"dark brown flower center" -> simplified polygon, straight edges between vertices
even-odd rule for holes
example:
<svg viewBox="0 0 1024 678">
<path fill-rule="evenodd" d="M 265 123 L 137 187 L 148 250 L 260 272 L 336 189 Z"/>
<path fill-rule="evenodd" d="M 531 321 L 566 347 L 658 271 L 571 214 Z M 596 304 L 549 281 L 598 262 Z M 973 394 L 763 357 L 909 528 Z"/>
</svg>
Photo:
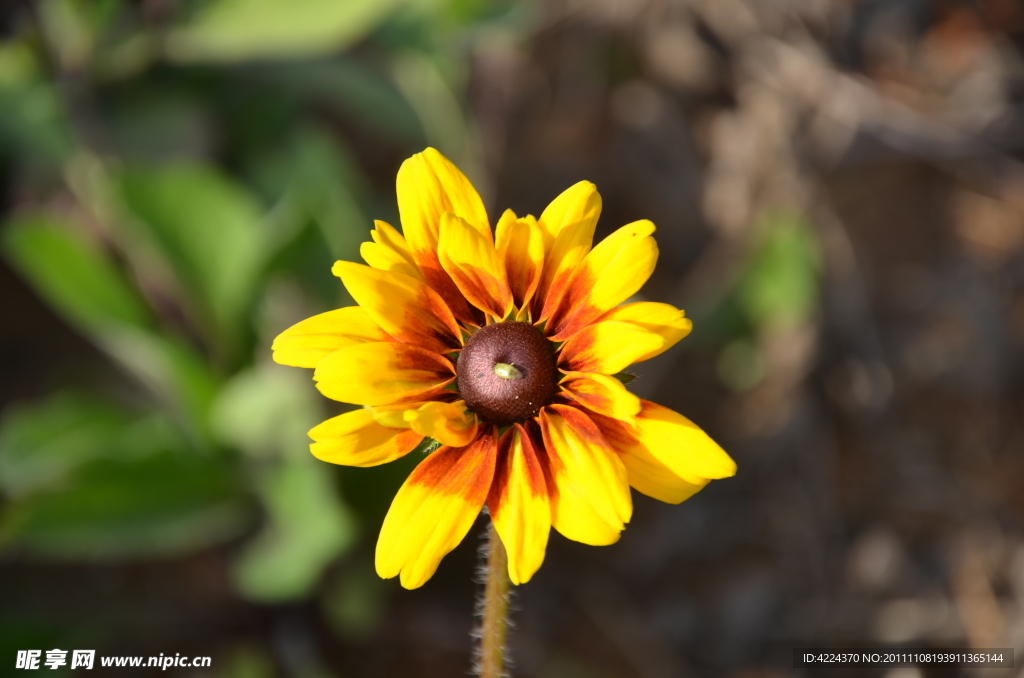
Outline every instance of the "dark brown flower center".
<svg viewBox="0 0 1024 678">
<path fill-rule="evenodd" d="M 554 346 L 533 326 L 524 322 L 502 322 L 483 327 L 470 337 L 459 355 L 456 367 L 458 388 L 468 407 L 484 420 L 500 425 L 507 425 L 536 415 L 540 408 L 550 402 L 557 391 L 558 375 Z"/>
</svg>

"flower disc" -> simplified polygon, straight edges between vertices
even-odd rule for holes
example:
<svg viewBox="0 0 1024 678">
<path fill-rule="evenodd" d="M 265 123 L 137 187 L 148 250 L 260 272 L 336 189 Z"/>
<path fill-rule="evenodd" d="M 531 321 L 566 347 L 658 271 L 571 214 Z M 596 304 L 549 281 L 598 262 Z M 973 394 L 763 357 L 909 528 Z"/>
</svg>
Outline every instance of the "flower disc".
<svg viewBox="0 0 1024 678">
<path fill-rule="evenodd" d="M 468 407 L 484 420 L 501 425 L 506 425 L 535 416 L 541 407 L 549 403 L 557 391 L 558 375 L 553 344 L 528 322 L 503 322 L 485 326 L 469 338 L 459 356 L 456 367 L 458 388 Z"/>
</svg>

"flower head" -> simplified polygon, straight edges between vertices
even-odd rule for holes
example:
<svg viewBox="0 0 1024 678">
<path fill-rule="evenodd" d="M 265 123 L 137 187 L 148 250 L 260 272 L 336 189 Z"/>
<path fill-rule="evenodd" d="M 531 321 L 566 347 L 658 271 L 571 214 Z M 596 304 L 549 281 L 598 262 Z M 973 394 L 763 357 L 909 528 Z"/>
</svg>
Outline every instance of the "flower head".
<svg viewBox="0 0 1024 678">
<path fill-rule="evenodd" d="M 552 526 L 569 539 L 595 545 L 613 544 L 632 515 L 630 487 L 659 500 L 679 504 L 710 482 L 735 474 L 735 462 L 699 428 L 678 413 L 632 395 L 617 376 L 630 365 L 663 353 L 689 333 L 692 324 L 682 311 L 661 302 L 622 303 L 639 290 L 654 269 L 658 253 L 651 221 L 629 223 L 592 248 L 601 200 L 593 184 L 582 181 L 563 192 L 537 218 L 504 212 L 493 233 L 480 197 L 465 176 L 435 149 L 428 149 L 403 163 L 396 182 L 403 234 L 380 220 L 360 252 L 367 265 L 338 261 L 332 269 L 358 304 L 311 317 L 284 331 L 273 343 L 276 362 L 315 369 L 314 378 L 324 396 L 363 407 L 327 420 L 310 431 L 312 454 L 327 462 L 358 466 L 380 465 L 412 452 L 427 436 L 442 444 L 419 463 L 397 494 L 383 524 L 376 551 L 376 570 L 384 579 L 400 575 L 405 588 L 419 587 L 433 575 L 443 557 L 465 537 L 485 503 L 508 554 L 509 576 L 515 585 L 528 581 L 541 565 Z"/>
</svg>

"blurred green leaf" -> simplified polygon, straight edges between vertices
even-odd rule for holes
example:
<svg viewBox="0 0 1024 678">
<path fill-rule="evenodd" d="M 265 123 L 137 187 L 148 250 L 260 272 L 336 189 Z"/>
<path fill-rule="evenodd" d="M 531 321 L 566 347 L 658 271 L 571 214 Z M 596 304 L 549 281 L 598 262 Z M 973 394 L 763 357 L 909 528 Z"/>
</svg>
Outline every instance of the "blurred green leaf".
<svg viewBox="0 0 1024 678">
<path fill-rule="evenodd" d="M 26 501 L 9 505 L 0 517 L 0 543 L 14 542 L 42 555 L 61 558 L 119 558 L 137 556 L 179 556 L 236 537 L 249 521 L 249 511 L 226 470 L 206 460 L 185 460 L 179 455 L 165 453 L 137 462 L 103 460 L 95 462 L 82 469 L 72 486 L 63 491 L 37 495 Z"/>
<path fill-rule="evenodd" d="M 736 291 L 737 302 L 753 323 L 758 326 L 777 324 L 790 325 L 803 321 L 813 312 L 817 304 L 819 288 L 818 277 L 818 249 L 813 230 L 800 215 L 786 212 L 777 212 L 764 215 L 755 232 L 756 243 L 752 257 L 740 279 Z"/>
<path fill-rule="evenodd" d="M 193 349 L 176 339 L 150 331 L 150 314 L 145 304 L 121 273 L 82 234 L 54 216 L 38 214 L 17 218 L 5 231 L 3 239 L 4 251 L 17 269 L 56 310 L 88 334 L 118 363 L 144 384 L 181 418 L 199 441 L 206 439 L 207 415 L 216 385 L 206 364 Z"/>
<path fill-rule="evenodd" d="M 0 88 L 0 132 L 0 150 L 12 149 L 24 154 L 29 163 L 55 165 L 69 153 L 73 145 L 63 112 L 62 104 L 54 91 L 47 85 L 38 85 L 15 90 Z"/>
<path fill-rule="evenodd" d="M 513 0 L 449 0 L 444 6 L 447 16 L 463 25 L 480 24 L 487 20 L 492 20 L 509 16 L 520 12 L 527 13 L 536 9 L 526 3 L 520 3 Z"/>
<path fill-rule="evenodd" d="M 0 43 L 0 89 L 11 88 L 28 85 L 38 80 L 41 74 L 38 61 L 31 49 L 25 42 L 11 40 Z"/>
<path fill-rule="evenodd" d="M 163 415 L 132 416 L 115 408 L 62 395 L 39 406 L 14 411 L 5 418 L 0 436 L 0 466 L 3 487 L 10 501 L 0 514 L 0 545 L 19 544 L 41 555 L 63 558 L 116 557 L 183 554 L 238 535 L 248 521 L 249 511 L 232 469 L 220 460 L 195 454 L 189 443 Z"/>
<path fill-rule="evenodd" d="M 208 310 L 221 332 L 237 332 L 240 319 L 252 300 L 262 267 L 269 253 L 270 239 L 259 204 L 247 190 L 213 168 L 198 164 L 182 163 L 155 169 L 132 168 L 123 173 L 120 184 L 126 206 L 141 224 L 146 226 L 192 293 L 205 301 Z"/>
<path fill-rule="evenodd" d="M 368 239 L 372 223 L 365 215 L 355 194 L 362 188 L 361 178 L 354 163 L 332 138 L 318 131 L 310 129 L 297 136 L 294 146 L 295 162 L 290 191 L 307 214 L 319 227 L 334 257 L 348 260 L 357 259 L 360 243 Z"/>
<path fill-rule="evenodd" d="M 327 466 L 310 455 L 285 461 L 265 475 L 260 490 L 269 519 L 268 527 L 245 549 L 234 570 L 236 582 L 243 594 L 255 600 L 274 601 L 293 599 L 307 594 L 316 583 L 324 567 L 353 544 L 355 533 L 355 525 L 350 513 L 338 500 Z"/>
<path fill-rule="evenodd" d="M 335 632 L 348 643 L 367 641 L 379 627 L 383 620 L 388 589 L 380 578 L 375 575 L 372 562 L 366 562 L 352 568 L 342 577 L 337 577 L 321 599 L 325 614 Z"/>
<path fill-rule="evenodd" d="M 30 164 L 54 166 L 72 150 L 72 139 L 65 111 L 57 89 L 50 83 L 43 80 L 40 64 L 29 46 L 21 41 L 0 42 L 0 149 L 0 153 L 20 153 Z"/>
<path fill-rule="evenodd" d="M 168 37 L 167 52 L 172 60 L 183 62 L 212 61 L 238 61 L 257 58 L 283 58 L 302 57 L 339 51 L 367 35 L 399 5 L 402 0 L 292 0 L 286 3 L 275 0 L 211 0 L 200 7 L 189 23 L 173 30 Z"/>
<path fill-rule="evenodd" d="M 319 422 L 322 410 L 319 397 L 312 388 L 308 373 L 270 363 L 237 374 L 219 392 L 212 412 L 212 422 L 215 433 L 222 442 L 239 448 L 254 456 L 263 458 L 280 457 L 304 458 L 309 455 L 307 431 Z"/>
<path fill-rule="evenodd" d="M 429 143 L 437 148 L 454 162 L 467 174 L 477 187 L 483 186 L 481 147 L 478 131 L 466 116 L 451 84 L 447 82 L 436 62 L 425 54 L 410 51 L 397 57 L 394 62 L 393 73 L 396 84 L 420 118 Z"/>
<path fill-rule="evenodd" d="M 123 158 L 129 161 L 164 162 L 199 158 L 209 154 L 214 142 L 213 121 L 205 101 L 192 95 L 182 87 L 162 83 L 158 86 L 142 81 L 119 95 L 109 107 L 107 129 Z"/>
<path fill-rule="evenodd" d="M 48 47 L 66 70 L 80 70 L 90 63 L 97 45 L 108 26 L 118 15 L 124 4 L 124 0 L 38 0 L 36 16 L 48 43 Z"/>
<path fill-rule="evenodd" d="M 108 3 L 101 2 L 83 3 L 72 0 L 38 0 L 37 5 L 37 17 L 49 47 L 63 68 L 69 70 L 81 70 L 92 53 L 94 41 L 93 31 L 85 11 L 85 5 L 100 6 Z"/>
<path fill-rule="evenodd" d="M 323 568 L 350 546 L 353 538 L 354 522 L 348 510 L 339 500 L 331 481 L 331 468 L 313 458 L 309 452 L 306 432 L 319 421 L 321 408 L 306 374 L 271 363 L 239 374 L 221 390 L 214 408 L 214 428 L 223 441 L 274 463 L 264 468 L 257 489 L 268 516 L 268 525 L 242 555 L 235 570 L 237 584 L 244 594 L 256 600 L 282 600 L 303 596 L 315 584 Z"/>
<path fill-rule="evenodd" d="M 717 371 L 721 382 L 734 391 L 742 392 L 757 386 L 765 376 L 765 365 L 760 349 L 756 343 L 746 338 L 741 338 L 731 342 L 720 352 L 717 364 Z"/>
<path fill-rule="evenodd" d="M 116 444 L 123 430 L 129 426 L 131 418 L 127 412 L 105 403 L 73 393 L 59 393 L 43 403 L 17 406 L 7 411 L 0 422 L 0 487 L 7 496 L 16 498 L 61 481 L 71 472 L 83 464 L 104 456 L 114 456 L 124 451 Z"/>
<path fill-rule="evenodd" d="M 298 275 L 306 285 L 321 290 L 325 303 L 340 305 L 353 303 L 337 279 L 323 275 L 337 259 L 358 260 L 360 244 L 368 239 L 372 223 L 363 208 L 364 196 L 370 192 L 359 169 L 347 150 L 331 135 L 311 125 L 301 129 L 278 148 L 255 155 L 249 162 L 249 174 L 262 191 L 276 201 L 274 214 L 280 221 L 282 234 L 287 230 L 286 223 L 289 219 L 295 236 L 274 261 L 274 270 L 287 269 L 290 276 Z"/>
<path fill-rule="evenodd" d="M 295 100 L 311 100 L 333 106 L 359 127 L 379 136 L 381 140 L 391 145 L 397 144 L 413 147 L 423 146 L 425 139 L 424 130 L 417 113 L 386 72 L 379 72 L 353 57 L 342 56 L 315 62 L 265 64 L 250 75 L 265 87 L 286 90 Z"/>
<path fill-rule="evenodd" d="M 121 331 L 106 333 L 99 342 L 107 353 L 141 382 L 174 414 L 192 436 L 192 442 L 204 446 L 209 443 L 209 414 L 218 385 L 208 365 L 194 349 L 177 339 L 161 334 L 125 329 Z"/>
<path fill-rule="evenodd" d="M 122 326 L 145 326 L 150 319 L 145 305 L 122 275 L 95 246 L 78 231 L 59 217 L 40 213 L 17 218 L 10 223 L 3 236 L 4 251 L 15 267 L 53 307 L 85 331 L 98 332 Z"/>
<path fill-rule="evenodd" d="M 72 0 L 83 15 L 90 29 L 95 33 L 100 33 L 115 19 L 127 0 Z"/>
</svg>

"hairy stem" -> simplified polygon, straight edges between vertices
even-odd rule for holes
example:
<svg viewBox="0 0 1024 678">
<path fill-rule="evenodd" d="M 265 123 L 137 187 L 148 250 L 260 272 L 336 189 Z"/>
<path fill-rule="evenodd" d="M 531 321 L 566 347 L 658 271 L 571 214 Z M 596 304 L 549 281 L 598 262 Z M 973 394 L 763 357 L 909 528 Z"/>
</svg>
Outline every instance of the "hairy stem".
<svg viewBox="0 0 1024 678">
<path fill-rule="evenodd" d="M 507 675 L 505 671 L 505 643 L 508 624 L 509 591 L 510 585 L 507 566 L 507 553 L 492 522 L 489 526 L 482 626 L 480 632 L 480 644 L 479 669 L 481 678 L 500 678 Z"/>
</svg>

